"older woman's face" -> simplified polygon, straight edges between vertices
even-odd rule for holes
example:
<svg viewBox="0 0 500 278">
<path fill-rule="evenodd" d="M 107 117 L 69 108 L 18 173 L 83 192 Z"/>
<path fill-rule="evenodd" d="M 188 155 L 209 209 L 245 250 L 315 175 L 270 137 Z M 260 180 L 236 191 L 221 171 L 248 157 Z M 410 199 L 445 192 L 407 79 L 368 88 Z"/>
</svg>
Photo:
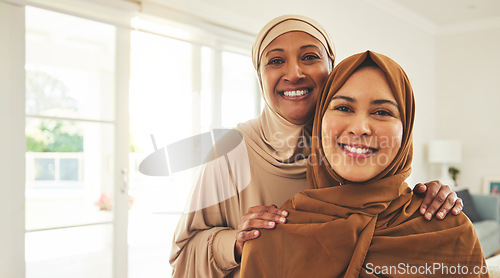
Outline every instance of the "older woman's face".
<svg viewBox="0 0 500 278">
<path fill-rule="evenodd" d="M 345 179 L 354 182 L 361 182 L 369 180 L 379 174 L 393 161 L 401 146 L 403 127 L 400 113 L 384 72 L 378 68 L 366 67 L 360 69 L 353 74 L 336 94 L 331 101 L 322 121 L 322 143 L 325 155 L 333 170 Z"/>
<path fill-rule="evenodd" d="M 325 48 L 319 41 L 307 33 L 296 31 L 294 32 L 289 32 L 279 36 L 266 47 L 262 55 L 260 72 L 265 96 L 270 106 L 286 119 L 295 124 L 304 124 L 313 117 L 316 103 L 318 97 L 321 89 L 327 78 L 330 70 L 329 59 Z"/>
</svg>

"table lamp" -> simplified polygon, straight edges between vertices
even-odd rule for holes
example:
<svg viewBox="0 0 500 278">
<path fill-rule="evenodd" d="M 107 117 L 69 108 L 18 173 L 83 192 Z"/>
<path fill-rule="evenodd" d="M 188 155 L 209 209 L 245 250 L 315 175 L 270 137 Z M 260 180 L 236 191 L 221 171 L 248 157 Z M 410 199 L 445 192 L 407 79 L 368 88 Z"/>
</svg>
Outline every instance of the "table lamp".
<svg viewBox="0 0 500 278">
<path fill-rule="evenodd" d="M 455 182 L 451 178 L 448 171 L 449 167 L 449 163 L 456 163 L 461 161 L 461 142 L 457 140 L 433 140 L 429 142 L 428 149 L 428 159 L 430 163 L 441 163 L 441 172 L 439 180 L 444 184 L 451 185 L 455 185 Z"/>
</svg>

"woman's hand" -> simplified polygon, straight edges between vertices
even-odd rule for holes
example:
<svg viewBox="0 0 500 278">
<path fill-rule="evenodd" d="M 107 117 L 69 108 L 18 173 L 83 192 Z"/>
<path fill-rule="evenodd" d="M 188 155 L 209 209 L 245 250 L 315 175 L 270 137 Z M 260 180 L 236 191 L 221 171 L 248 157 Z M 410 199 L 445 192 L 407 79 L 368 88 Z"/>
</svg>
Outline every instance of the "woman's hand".
<svg viewBox="0 0 500 278">
<path fill-rule="evenodd" d="M 413 192 L 421 195 L 425 194 L 425 197 L 420 207 L 420 213 L 424 216 L 426 220 L 431 220 L 434 214 L 439 219 L 443 219 L 451 210 L 454 215 L 458 215 L 462 211 L 463 207 L 462 199 L 457 197 L 456 193 L 452 190 L 450 186 L 444 185 L 439 181 L 435 180 L 424 184 L 420 183 L 415 186 Z"/>
<path fill-rule="evenodd" d="M 288 212 L 284 210 L 278 209 L 274 204 L 269 206 L 256 206 L 249 208 L 249 209 L 246 215 L 244 215 L 238 229 L 239 230 L 236 235 L 235 254 L 236 261 L 239 262 L 241 257 L 242 253 L 243 246 L 246 241 L 251 240 L 257 238 L 260 234 L 259 229 L 273 229 L 277 223 L 285 223 Z"/>
</svg>

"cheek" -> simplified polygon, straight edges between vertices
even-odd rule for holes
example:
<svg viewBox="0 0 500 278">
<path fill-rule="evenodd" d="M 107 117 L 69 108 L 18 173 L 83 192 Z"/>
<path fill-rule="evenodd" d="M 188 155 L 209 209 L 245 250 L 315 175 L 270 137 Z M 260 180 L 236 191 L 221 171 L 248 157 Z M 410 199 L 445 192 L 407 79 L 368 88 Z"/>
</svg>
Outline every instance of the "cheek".
<svg viewBox="0 0 500 278">
<path fill-rule="evenodd" d="M 403 134 L 403 127 L 401 122 L 398 122 L 391 125 L 387 126 L 384 133 L 386 134 L 385 139 L 386 137 L 386 142 L 383 143 L 390 149 L 393 156 L 395 156 L 401 147 Z"/>
<path fill-rule="evenodd" d="M 262 70 L 260 74 L 261 74 L 262 86 L 263 86 L 264 94 L 268 97 L 269 97 L 276 86 L 278 78 L 276 77 L 276 73 L 270 70 Z"/>
<path fill-rule="evenodd" d="M 339 136 L 340 133 L 339 120 L 334 117 L 335 116 L 328 115 L 328 111 L 323 118 L 322 121 L 322 129 L 321 127 L 322 141 L 323 146 L 324 150 L 333 148 L 335 143 L 335 138 Z"/>
<path fill-rule="evenodd" d="M 318 68 L 317 70 L 314 74 L 317 86 L 321 89 L 323 85 L 326 81 L 329 75 L 329 72 L 328 65 L 325 64 L 325 65 Z"/>
</svg>

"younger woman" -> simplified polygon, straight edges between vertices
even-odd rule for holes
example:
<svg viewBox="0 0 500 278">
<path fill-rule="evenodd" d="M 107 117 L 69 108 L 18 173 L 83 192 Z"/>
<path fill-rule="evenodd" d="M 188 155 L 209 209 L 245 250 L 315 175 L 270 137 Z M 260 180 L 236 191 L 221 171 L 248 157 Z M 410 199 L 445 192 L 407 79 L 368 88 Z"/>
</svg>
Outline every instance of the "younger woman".
<svg viewBox="0 0 500 278">
<path fill-rule="evenodd" d="M 262 230 L 259 239 L 246 243 L 243 251 L 241 277 L 488 277 L 480 244 L 472 224 L 464 214 L 449 216 L 442 220 L 426 221 L 418 211 L 423 199 L 415 195 L 404 181 L 411 172 L 412 152 L 412 136 L 415 108 L 413 92 L 408 78 L 400 66 L 388 57 L 368 51 L 350 57 L 341 62 L 332 72 L 318 101 L 313 125 L 310 164 L 307 172 L 310 189 L 298 193 L 280 208 L 289 212 L 286 224 L 281 224 L 271 231 Z"/>
</svg>

